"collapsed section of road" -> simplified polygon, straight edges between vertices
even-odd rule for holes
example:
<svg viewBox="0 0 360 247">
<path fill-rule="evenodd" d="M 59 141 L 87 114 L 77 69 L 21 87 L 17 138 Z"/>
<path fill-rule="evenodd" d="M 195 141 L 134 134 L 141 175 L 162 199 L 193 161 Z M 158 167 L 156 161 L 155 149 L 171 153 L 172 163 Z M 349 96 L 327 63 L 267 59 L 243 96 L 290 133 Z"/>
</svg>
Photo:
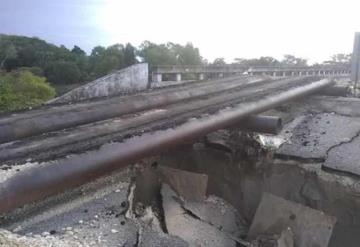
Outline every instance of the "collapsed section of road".
<svg viewBox="0 0 360 247">
<path fill-rule="evenodd" d="M 332 84 L 333 80 L 329 79 L 317 80 L 313 78 L 297 78 L 299 79 L 285 80 L 272 84 L 273 88 L 265 90 L 261 87 L 245 97 L 246 99 L 229 109 L 222 110 L 210 115 L 197 119 L 191 120 L 176 127 L 147 133 L 127 139 L 120 143 L 116 143 L 104 145 L 98 150 L 88 152 L 83 154 L 71 156 L 67 158 L 44 164 L 40 167 L 26 170 L 6 180 L 1 184 L 0 191 L 0 213 L 6 212 L 23 205 L 80 185 L 90 181 L 143 158 L 149 156 L 164 152 L 187 142 L 191 142 L 202 136 L 213 131 L 231 126 L 247 117 L 251 115 L 260 113 L 287 102 L 318 91 Z"/>
</svg>

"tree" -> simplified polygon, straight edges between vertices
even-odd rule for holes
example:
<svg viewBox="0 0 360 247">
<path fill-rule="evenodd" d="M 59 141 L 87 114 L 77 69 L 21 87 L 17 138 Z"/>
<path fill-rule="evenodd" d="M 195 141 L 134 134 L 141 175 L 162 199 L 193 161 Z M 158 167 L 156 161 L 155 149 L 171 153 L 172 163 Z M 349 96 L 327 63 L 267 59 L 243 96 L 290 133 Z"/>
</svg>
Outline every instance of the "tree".
<svg viewBox="0 0 360 247">
<path fill-rule="evenodd" d="M 284 55 L 284 57 L 282 61 L 280 62 L 284 65 L 297 66 L 307 66 L 307 60 L 308 59 L 298 58 L 292 55 Z"/>
<path fill-rule="evenodd" d="M 106 56 L 100 60 L 96 65 L 94 68 L 93 72 L 95 73 L 96 77 L 104 76 L 104 75 L 108 74 L 113 71 L 121 68 L 119 58 L 115 56 Z"/>
<path fill-rule="evenodd" d="M 1 71 L 4 67 L 5 62 L 9 59 L 13 59 L 17 57 L 17 52 L 15 46 L 8 40 L 7 40 L 5 36 L 1 35 L 0 36 L 0 69 Z"/>
<path fill-rule="evenodd" d="M 22 109 L 29 107 L 37 106 L 55 96 L 55 90 L 46 82 L 46 78 L 33 75 L 31 72 L 23 70 L 24 71 L 15 71 L 7 73 L 0 74 L 0 111 L 10 111 Z"/>
<path fill-rule="evenodd" d="M 80 79 L 81 75 L 81 73 L 79 69 L 75 63 L 73 62 L 61 61 L 57 61 L 52 63 L 45 69 L 45 74 L 48 79 L 51 83 L 60 84 L 69 84 L 78 83 Z"/>
<path fill-rule="evenodd" d="M 167 45 L 163 44 L 158 45 L 150 42 L 148 41 L 144 41 L 140 46 L 139 50 L 138 55 L 142 58 L 143 62 L 147 62 L 151 65 L 174 65 L 178 64 L 177 59 L 175 53 L 172 52 Z"/>
<path fill-rule="evenodd" d="M 89 78 L 89 59 L 85 52 L 80 47 L 75 45 L 75 46 L 72 48 L 71 53 L 73 57 L 72 62 L 73 60 L 76 64 L 79 70 L 81 75 L 79 80 L 82 81 L 87 81 Z"/>
<path fill-rule="evenodd" d="M 136 48 L 134 47 L 129 43 L 127 43 L 124 49 L 124 64 L 126 67 L 137 63 L 136 54 Z"/>
<path fill-rule="evenodd" d="M 225 58 L 218 58 L 214 59 L 214 60 L 212 64 L 213 65 L 225 65 L 226 63 L 224 59 Z"/>
<path fill-rule="evenodd" d="M 177 60 L 177 64 L 186 65 L 199 65 L 203 63 L 202 58 L 200 55 L 199 49 L 194 47 L 192 43 L 188 43 L 184 46 L 177 44 L 172 43 L 168 43 L 167 46 L 169 48 L 170 52 L 174 54 Z"/>
<path fill-rule="evenodd" d="M 349 66 L 351 62 L 351 58 L 352 54 L 345 54 L 339 53 L 341 54 L 336 54 L 331 56 L 331 60 L 322 62 L 325 65 L 338 65 Z"/>
<path fill-rule="evenodd" d="M 169 42 L 165 44 L 156 44 L 145 40 L 138 49 L 129 43 L 125 45 L 117 44 L 107 47 L 95 46 L 89 56 L 80 47 L 76 45 L 70 50 L 63 45 L 57 46 L 35 37 L 31 38 L 29 37 L 10 35 L 0 35 L 0 67 L 8 71 L 12 71 L 21 68 L 35 68 L 37 74 L 44 74 L 49 82 L 56 83 L 66 83 L 65 84 L 82 82 L 92 80 L 128 66 L 137 63 L 138 59 L 151 65 L 199 65 L 205 62 L 200 55 L 200 50 L 188 42 L 185 46 Z M 65 71 L 70 75 L 65 77 Z"/>
<path fill-rule="evenodd" d="M 254 66 L 276 66 L 280 65 L 280 62 L 276 59 L 272 57 L 267 56 L 265 57 L 256 58 L 252 59 L 236 58 L 235 57 L 234 61 L 237 65 L 238 64 L 249 67 Z"/>
<path fill-rule="evenodd" d="M 37 67 L 20 67 L 15 70 L 12 71 L 17 71 L 19 72 L 24 71 L 28 71 L 32 73 L 33 75 L 37 76 L 42 77 L 44 76 L 44 72 L 41 68 Z"/>
<path fill-rule="evenodd" d="M 199 49 L 194 47 L 191 43 L 188 43 L 184 46 L 170 42 L 166 44 L 155 44 L 148 41 L 144 41 L 140 46 L 138 51 L 138 55 L 142 58 L 142 61 L 146 62 L 152 65 L 199 65 L 203 63 L 203 59 L 200 55 Z"/>
<path fill-rule="evenodd" d="M 105 75 L 111 72 L 111 71 L 121 69 L 127 66 L 125 63 L 125 56 L 124 51 L 125 49 L 123 45 L 119 44 L 115 44 L 106 48 L 104 47 L 98 46 L 93 49 L 89 59 L 90 66 L 89 66 L 93 77 L 100 77 Z"/>
<path fill-rule="evenodd" d="M 86 55 L 85 51 L 84 51 L 79 47 L 75 45 L 71 51 L 71 53 L 75 54 L 79 56 L 83 56 Z"/>
</svg>

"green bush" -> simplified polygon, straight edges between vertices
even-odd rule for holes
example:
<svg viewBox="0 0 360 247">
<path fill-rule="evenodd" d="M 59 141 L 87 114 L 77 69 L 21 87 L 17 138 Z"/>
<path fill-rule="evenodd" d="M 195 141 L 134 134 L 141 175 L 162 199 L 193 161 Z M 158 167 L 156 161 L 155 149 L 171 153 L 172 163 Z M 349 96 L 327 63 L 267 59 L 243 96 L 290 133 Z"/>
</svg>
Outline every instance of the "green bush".
<svg viewBox="0 0 360 247">
<path fill-rule="evenodd" d="M 42 103 L 54 97 L 56 91 L 47 83 L 45 78 L 33 75 L 31 72 L 25 70 L 23 71 L 18 71 L 0 74 L 0 112 L 18 110 L 40 105 Z"/>
<path fill-rule="evenodd" d="M 17 71 L 28 71 L 32 73 L 34 75 L 42 77 L 44 76 L 44 71 L 39 67 L 20 67 L 15 70 Z"/>
</svg>

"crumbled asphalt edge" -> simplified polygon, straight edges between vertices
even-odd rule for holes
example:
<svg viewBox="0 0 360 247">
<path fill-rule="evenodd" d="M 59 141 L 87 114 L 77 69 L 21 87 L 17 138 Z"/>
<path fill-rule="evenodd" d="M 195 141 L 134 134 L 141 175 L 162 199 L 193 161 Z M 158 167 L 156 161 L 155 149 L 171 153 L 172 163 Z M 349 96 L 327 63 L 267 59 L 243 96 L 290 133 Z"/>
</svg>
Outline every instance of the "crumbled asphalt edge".
<svg viewBox="0 0 360 247">
<path fill-rule="evenodd" d="M 321 163 L 325 162 L 326 158 L 307 158 L 301 157 L 294 155 L 282 154 L 274 153 L 274 158 L 275 158 L 283 160 L 292 160 L 297 161 L 301 163 Z"/>
<path fill-rule="evenodd" d="M 159 189 L 157 192 L 155 197 L 152 201 L 150 206 L 152 211 L 154 215 L 158 220 L 160 224 L 160 228 L 162 232 L 167 234 L 168 232 L 165 221 L 165 216 L 163 206 L 163 201 L 161 193 L 161 185 Z M 128 206 L 125 213 L 125 217 L 128 218 L 132 219 L 136 221 L 139 217 L 135 209 L 136 205 L 134 205 L 135 192 L 136 186 L 136 182 L 135 177 L 132 177 L 131 180 L 130 184 L 128 188 L 127 197 L 127 206 Z M 156 170 L 156 167 L 152 167 L 155 168 Z"/>
<path fill-rule="evenodd" d="M 138 247 L 140 245 L 141 241 L 141 229 L 142 229 L 140 225 L 139 227 L 136 234 L 136 241 L 134 245 L 132 246 L 134 247 Z"/>
<path fill-rule="evenodd" d="M 47 210 L 60 203 L 66 203 L 81 197 L 85 194 L 91 193 L 96 193 L 97 188 L 102 188 L 116 184 L 114 181 L 121 181 L 123 178 L 128 183 L 128 179 L 132 176 L 133 172 L 131 166 L 129 168 L 114 174 L 100 178 L 91 182 L 75 188 L 44 199 L 23 206 L 16 209 L 9 213 L 0 214 L 0 228 L 8 228 L 20 221 L 23 221 L 27 219 L 42 213 L 42 212 Z M 125 207 L 127 206 L 125 202 Z"/>
<path fill-rule="evenodd" d="M 135 188 L 136 186 L 134 178 L 131 178 L 131 181 L 128 188 L 127 195 L 127 201 L 128 207 L 125 213 L 125 217 L 129 219 L 133 219 L 134 217 L 133 207 L 134 195 Z"/>
<path fill-rule="evenodd" d="M 137 247 L 142 243 L 142 233 L 144 225 L 142 223 L 140 217 L 136 213 L 134 202 L 135 195 L 134 195 L 136 187 L 136 182 L 135 177 L 132 177 L 128 188 L 127 195 L 127 207 L 124 214 L 126 218 L 131 219 L 133 220 L 137 227 L 136 239 L 136 243 L 132 246 Z M 153 201 L 151 206 L 150 206 L 152 210 L 160 225 L 160 229 L 163 233 L 168 234 L 168 232 L 165 221 L 165 216 L 163 206 L 163 201 L 161 193 L 161 185 L 156 196 Z"/>
<path fill-rule="evenodd" d="M 326 150 L 324 157 L 318 158 L 306 158 L 297 156 L 295 155 L 273 153 L 275 159 L 286 160 L 290 160 L 297 161 L 301 163 L 318 163 L 321 165 L 321 169 L 326 172 L 327 172 L 340 175 L 345 175 L 354 178 L 359 178 L 360 176 L 360 175 L 347 171 L 342 171 L 328 167 L 324 166 L 323 164 L 327 159 L 331 150 L 344 144 L 350 143 L 354 141 L 356 138 L 360 137 L 360 128 L 357 133 L 349 139 L 345 141 L 342 141 L 331 146 Z M 314 113 L 314 115 L 310 116 L 311 114 L 300 123 L 299 124 L 305 123 L 305 125 L 308 120 L 309 122 L 309 117 L 313 118 L 314 117 L 320 113 Z M 342 116 L 342 114 L 337 114 L 336 112 L 336 115 L 338 115 Z M 284 145 L 285 143 L 281 144 Z"/>
<path fill-rule="evenodd" d="M 153 210 L 154 213 L 158 220 L 159 221 L 161 230 L 165 233 L 168 234 L 168 231 L 165 220 L 165 215 L 163 205 L 163 199 L 161 193 L 161 189 L 162 185 L 161 185 L 159 190 L 154 201 Z"/>
</svg>

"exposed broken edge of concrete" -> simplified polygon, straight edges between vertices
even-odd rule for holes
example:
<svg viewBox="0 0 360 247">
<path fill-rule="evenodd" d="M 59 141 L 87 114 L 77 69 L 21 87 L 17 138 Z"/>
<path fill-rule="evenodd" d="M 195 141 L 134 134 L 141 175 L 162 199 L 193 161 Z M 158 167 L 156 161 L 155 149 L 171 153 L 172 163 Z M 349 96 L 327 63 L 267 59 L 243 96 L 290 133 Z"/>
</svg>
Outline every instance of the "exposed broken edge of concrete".
<svg viewBox="0 0 360 247">
<path fill-rule="evenodd" d="M 139 63 L 141 64 L 136 64 L 112 73 L 72 90 L 69 92 L 61 96 L 51 100 L 47 102 L 47 104 L 64 103 L 73 102 L 95 98 L 112 96 L 117 95 L 122 93 L 126 93 L 133 92 L 146 89 L 148 86 L 148 63 Z"/>
<path fill-rule="evenodd" d="M 161 234 L 167 233 L 171 236 L 176 236 L 183 240 L 191 246 L 236 246 L 236 243 L 248 243 L 240 238 L 246 234 L 248 228 L 246 222 L 241 221 L 240 215 L 234 207 L 221 198 L 212 195 L 206 196 L 208 177 L 204 174 L 196 173 L 162 166 L 158 166 L 155 161 L 151 166 L 141 167 L 133 183 L 130 187 L 130 191 L 128 199 L 129 205 L 126 217 L 136 222 L 141 226 L 144 225 L 148 228 Z M 174 242 L 180 244 L 179 240 Z"/>
<path fill-rule="evenodd" d="M 159 167 L 162 178 L 168 184 L 177 192 L 177 194 L 189 200 L 194 201 L 202 201 L 206 199 L 207 186 L 208 180 L 208 176 L 204 174 L 200 174 L 186 171 L 172 168 L 168 167 L 161 166 Z"/>
<path fill-rule="evenodd" d="M 178 236 L 188 242 L 192 246 L 211 246 L 215 247 L 228 246 L 236 246 L 236 242 L 232 238 L 228 236 L 228 234 L 205 222 L 204 222 L 184 209 L 179 202 L 176 194 L 167 184 L 163 184 L 161 192 L 163 201 L 163 205 L 166 225 L 168 230 L 169 234 Z"/>
<path fill-rule="evenodd" d="M 332 233 L 333 228 L 336 222 L 336 218 L 332 216 L 327 216 L 322 212 L 284 199 L 273 195 L 269 193 L 264 193 L 260 202 L 249 231 L 248 238 L 254 238 L 262 234 L 281 234 L 285 229 L 292 229 L 294 241 L 298 247 L 319 246 L 328 246 L 329 241 Z"/>
</svg>

